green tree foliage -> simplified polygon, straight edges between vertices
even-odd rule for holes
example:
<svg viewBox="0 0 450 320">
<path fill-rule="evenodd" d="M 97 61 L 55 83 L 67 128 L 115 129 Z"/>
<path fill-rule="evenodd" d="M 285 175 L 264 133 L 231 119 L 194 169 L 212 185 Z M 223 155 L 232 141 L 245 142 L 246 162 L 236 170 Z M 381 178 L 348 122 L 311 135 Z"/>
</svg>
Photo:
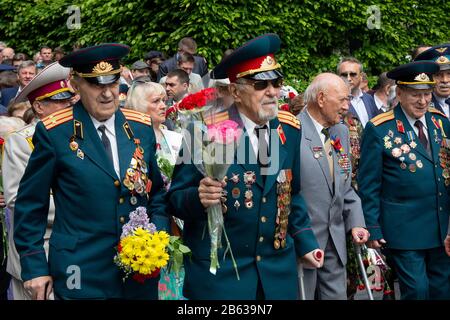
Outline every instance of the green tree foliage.
<svg viewBox="0 0 450 320">
<path fill-rule="evenodd" d="M 171 55 L 175 53 L 178 41 L 185 36 L 192 36 L 198 43 L 198 53 L 206 57 L 211 68 L 220 61 L 223 52 L 229 48 L 235 48 L 251 38 L 267 32 L 278 33 L 282 40 L 282 51 L 277 55 L 287 79 L 297 79 L 296 86 L 302 90 L 314 75 L 323 71 L 334 71 L 341 56 L 354 55 L 362 61 L 369 75 L 376 75 L 408 60 L 412 48 L 419 44 L 434 44 L 450 42 L 450 23 L 448 17 L 450 10 L 450 0 L 392 0 L 376 1 L 354 0 L 310 0 L 300 1 L 278 0 L 133 0 L 129 1 L 115 0 L 87 0 L 83 1 L 53 0 L 36 0 L 32 1 L 0 0 L 0 40 L 6 41 L 18 51 L 33 54 L 41 45 L 62 46 L 70 51 L 74 43 L 79 43 L 83 46 L 104 42 L 122 42 L 131 46 L 132 50 L 126 62 L 131 62 L 141 57 L 149 50 L 161 50 Z M 68 6 L 79 6 L 81 29 L 69 29 L 66 24 L 70 16 Z"/>
</svg>

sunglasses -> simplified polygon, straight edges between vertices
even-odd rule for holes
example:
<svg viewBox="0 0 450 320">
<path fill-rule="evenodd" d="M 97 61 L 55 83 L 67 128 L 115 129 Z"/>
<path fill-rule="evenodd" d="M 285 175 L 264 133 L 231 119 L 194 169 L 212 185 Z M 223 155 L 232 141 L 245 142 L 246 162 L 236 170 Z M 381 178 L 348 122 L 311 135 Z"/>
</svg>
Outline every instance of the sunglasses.
<svg viewBox="0 0 450 320">
<path fill-rule="evenodd" d="M 351 75 L 349 76 L 353 78 L 355 77 L 359 74 L 355 72 L 351 72 L 349 73 L 341 73 L 340 76 L 343 77 L 348 77 L 348 75 Z"/>
<path fill-rule="evenodd" d="M 283 84 L 283 78 L 279 77 L 281 78 L 278 78 L 270 80 L 253 80 L 245 79 L 248 81 L 252 81 L 250 82 L 237 82 L 240 84 L 244 84 L 253 86 L 254 89 L 258 91 L 263 90 L 265 90 L 268 86 L 270 82 L 274 88 L 280 88 Z"/>
</svg>

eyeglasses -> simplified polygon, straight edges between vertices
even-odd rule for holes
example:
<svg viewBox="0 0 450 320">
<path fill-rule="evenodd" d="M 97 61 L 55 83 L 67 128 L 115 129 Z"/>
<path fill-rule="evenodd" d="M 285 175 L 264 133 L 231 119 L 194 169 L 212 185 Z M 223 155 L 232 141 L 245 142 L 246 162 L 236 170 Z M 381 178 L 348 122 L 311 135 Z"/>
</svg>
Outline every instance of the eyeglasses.
<svg viewBox="0 0 450 320">
<path fill-rule="evenodd" d="M 268 86 L 270 82 L 274 88 L 280 88 L 283 84 L 283 78 L 280 77 L 275 79 L 269 80 L 255 80 L 245 79 L 248 81 L 252 81 L 250 82 L 238 82 L 236 83 L 250 85 L 256 90 L 258 91 L 265 90 Z"/>
<path fill-rule="evenodd" d="M 355 72 L 351 72 L 349 73 L 341 73 L 340 76 L 343 77 L 348 77 L 348 75 L 351 75 L 349 76 L 353 78 L 355 77 L 359 74 Z"/>
</svg>

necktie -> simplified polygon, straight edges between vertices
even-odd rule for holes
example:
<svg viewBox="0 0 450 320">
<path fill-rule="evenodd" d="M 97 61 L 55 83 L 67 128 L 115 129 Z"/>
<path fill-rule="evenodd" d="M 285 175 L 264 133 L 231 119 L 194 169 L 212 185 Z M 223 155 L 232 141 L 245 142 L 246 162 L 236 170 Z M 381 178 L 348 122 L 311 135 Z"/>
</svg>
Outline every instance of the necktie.
<svg viewBox="0 0 450 320">
<path fill-rule="evenodd" d="M 427 151 L 428 153 L 428 141 L 423 130 L 423 123 L 419 120 L 417 120 L 414 124 L 418 129 L 418 136 L 419 140 L 422 144 L 423 146 Z"/>
<path fill-rule="evenodd" d="M 331 144 L 330 135 L 328 131 L 328 128 L 323 128 L 321 132 L 325 135 L 324 142 L 324 147 L 327 158 L 330 174 L 331 177 L 333 181 L 334 179 L 334 173 L 333 175 L 334 169 L 334 164 L 333 162 Z"/>
<path fill-rule="evenodd" d="M 112 163 L 113 163 L 113 159 L 111 145 L 110 141 L 107 136 L 105 130 L 106 130 L 106 126 L 104 125 L 100 125 L 98 128 L 98 129 L 101 133 L 101 140 L 107 154 Z"/>
<path fill-rule="evenodd" d="M 258 146 L 257 161 L 260 168 L 267 168 L 269 165 L 269 151 L 268 144 L 266 138 L 266 133 L 268 129 L 267 125 L 265 125 L 261 126 L 255 127 L 255 133 L 258 139 Z M 263 179 L 265 179 L 265 174 L 262 174 Z M 264 173 L 264 169 L 262 169 L 261 172 Z"/>
</svg>

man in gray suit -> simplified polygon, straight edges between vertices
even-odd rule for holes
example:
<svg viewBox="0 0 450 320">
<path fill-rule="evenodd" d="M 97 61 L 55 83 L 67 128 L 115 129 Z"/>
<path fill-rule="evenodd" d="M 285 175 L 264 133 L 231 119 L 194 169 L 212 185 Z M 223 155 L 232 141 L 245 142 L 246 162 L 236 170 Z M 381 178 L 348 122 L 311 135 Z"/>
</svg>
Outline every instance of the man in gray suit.
<svg viewBox="0 0 450 320">
<path fill-rule="evenodd" d="M 311 300 L 315 298 L 326 300 L 346 299 L 346 265 L 347 261 L 346 234 L 351 231 L 353 241 L 357 244 L 363 244 L 368 240 L 369 234 L 366 229 L 360 200 L 351 185 L 351 164 L 349 156 L 349 138 L 347 126 L 340 124 L 343 113 L 347 113 L 349 106 L 349 88 L 341 78 L 331 73 L 322 73 L 315 78 L 305 92 L 306 107 L 298 116 L 302 126 L 301 151 L 301 195 L 305 198 L 311 221 L 312 228 L 321 248 L 325 251 L 324 264 L 321 269 L 304 269 L 303 281 L 305 294 L 304 299 Z"/>
</svg>

